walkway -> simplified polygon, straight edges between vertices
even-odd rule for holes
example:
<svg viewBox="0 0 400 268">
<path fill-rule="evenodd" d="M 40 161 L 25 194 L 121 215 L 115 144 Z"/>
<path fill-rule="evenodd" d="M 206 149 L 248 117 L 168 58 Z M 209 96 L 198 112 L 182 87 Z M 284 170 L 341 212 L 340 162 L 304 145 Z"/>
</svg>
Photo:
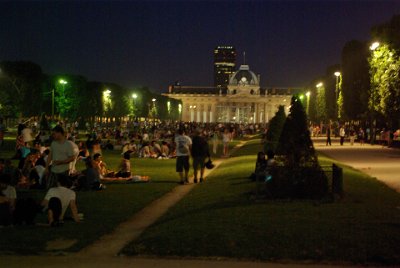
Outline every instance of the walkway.
<svg viewBox="0 0 400 268">
<path fill-rule="evenodd" d="M 153 224 L 167 212 L 172 207 L 188 194 L 197 184 L 189 184 L 187 185 L 179 186 L 175 187 L 172 191 L 151 203 L 125 222 L 121 223 L 113 232 L 102 237 L 99 240 L 80 251 L 77 255 L 80 256 L 91 256 L 96 257 L 103 256 L 116 256 L 125 245 L 138 238 L 144 230 Z M 212 161 L 216 166 L 211 170 L 205 169 L 204 179 L 221 164 L 223 160 Z M 245 144 L 243 140 L 231 151 L 236 150 Z"/>
<path fill-rule="evenodd" d="M 341 147 L 338 140 L 332 140 L 332 146 L 325 146 L 325 139 L 320 138 L 314 140 L 315 149 L 338 161 L 361 171 L 371 176 L 376 178 L 395 190 L 400 193 L 400 150 L 379 146 L 381 145 L 375 145 L 365 144 L 361 146 L 358 142 L 352 146 L 347 142 Z"/>
</svg>

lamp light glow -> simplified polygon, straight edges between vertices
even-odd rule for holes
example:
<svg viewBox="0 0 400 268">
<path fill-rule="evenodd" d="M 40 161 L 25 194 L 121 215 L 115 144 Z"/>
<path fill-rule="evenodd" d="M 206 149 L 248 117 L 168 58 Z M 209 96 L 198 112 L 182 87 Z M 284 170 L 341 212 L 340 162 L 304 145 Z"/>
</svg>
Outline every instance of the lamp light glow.
<svg viewBox="0 0 400 268">
<path fill-rule="evenodd" d="M 371 50 L 373 51 L 380 46 L 380 43 L 379 42 L 375 42 L 371 44 L 370 49 Z"/>
</svg>

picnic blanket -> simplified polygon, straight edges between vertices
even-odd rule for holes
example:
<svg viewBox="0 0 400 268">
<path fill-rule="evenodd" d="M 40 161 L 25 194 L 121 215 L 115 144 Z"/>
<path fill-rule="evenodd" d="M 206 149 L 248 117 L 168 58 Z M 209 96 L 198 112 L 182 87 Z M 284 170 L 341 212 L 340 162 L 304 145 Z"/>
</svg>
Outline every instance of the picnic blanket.
<svg viewBox="0 0 400 268">
<path fill-rule="evenodd" d="M 150 182 L 150 177 L 148 176 L 135 175 L 130 177 L 125 178 L 121 177 L 105 177 L 101 179 L 101 182 L 104 183 L 137 183 Z"/>
</svg>

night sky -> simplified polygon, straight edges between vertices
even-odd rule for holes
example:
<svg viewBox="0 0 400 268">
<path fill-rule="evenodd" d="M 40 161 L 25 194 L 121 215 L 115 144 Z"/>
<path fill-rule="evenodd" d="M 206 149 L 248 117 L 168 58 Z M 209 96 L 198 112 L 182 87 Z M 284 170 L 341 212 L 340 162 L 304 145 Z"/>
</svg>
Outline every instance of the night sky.
<svg viewBox="0 0 400 268">
<path fill-rule="evenodd" d="M 325 73 L 326 67 L 340 62 L 341 50 L 346 42 L 354 39 L 370 41 L 370 28 L 374 25 L 388 21 L 395 14 L 400 14 L 400 1 L 232 1 L 208 2 L 204 1 L 158 2 L 151 1 L 143 2 L 136 1 L 116 2 L 112 1 L 56 2 L 0 2 L 0 60 L 28 60 L 38 63 L 47 74 L 63 73 L 80 74 L 92 81 L 114 82 L 128 87 L 147 86 L 155 92 L 166 91 L 169 84 L 179 80 L 184 85 L 213 86 L 213 49 L 218 45 L 234 45 L 238 51 L 237 65 L 243 63 L 242 53 L 246 50 L 246 61 L 254 72 L 261 74 L 261 86 L 305 86 L 312 80 Z"/>
</svg>

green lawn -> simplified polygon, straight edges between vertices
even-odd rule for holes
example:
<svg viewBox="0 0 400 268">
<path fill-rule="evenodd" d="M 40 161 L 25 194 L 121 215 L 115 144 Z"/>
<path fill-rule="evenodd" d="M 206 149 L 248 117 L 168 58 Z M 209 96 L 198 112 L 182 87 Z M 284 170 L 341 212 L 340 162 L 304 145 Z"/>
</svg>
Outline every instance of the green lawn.
<svg viewBox="0 0 400 268">
<path fill-rule="evenodd" d="M 259 202 L 253 201 L 249 194 L 256 186 L 247 179 L 254 168 L 256 153 L 259 149 L 259 141 L 252 141 L 236 153 L 236 157 L 229 159 L 210 175 L 206 183 L 197 187 L 153 226 L 146 230 L 142 236 L 124 249 L 122 253 L 130 255 L 147 255 L 193 257 L 226 257 L 251 260 L 310 262 L 324 262 L 340 264 L 400 264 L 400 195 L 376 180 L 352 169 L 344 167 L 344 185 L 346 194 L 344 199 L 335 203 L 318 203 L 310 201 L 282 200 Z M 333 163 L 328 159 L 320 155 L 320 161 L 324 165 Z"/>
<path fill-rule="evenodd" d="M 85 218 L 83 222 L 79 224 L 67 221 L 61 228 L 52 228 L 33 226 L 34 227 L 22 226 L 0 228 L 0 252 L 5 253 L 33 254 L 43 252 L 46 246 L 47 241 L 58 239 L 76 239 L 77 241 L 72 247 L 66 250 L 76 251 L 91 243 L 102 235 L 111 231 L 120 223 L 128 218 L 152 201 L 168 192 L 177 185 L 179 180 L 174 167 L 175 163 L 174 159 L 167 160 L 141 159 L 135 158 L 131 160 L 133 170 L 135 174 L 148 175 L 152 178 L 150 183 L 121 184 L 108 184 L 106 190 L 95 192 L 77 192 L 77 199 L 79 212 L 84 213 Z M 111 168 L 115 169 L 120 161 L 120 156 L 119 152 L 104 151 L 104 158 Z M 25 197 L 32 196 L 39 202 L 45 195 L 45 191 L 35 190 L 25 190 L 17 192 L 18 197 Z M 46 222 L 45 214 L 38 216 L 37 222 Z M 83 163 L 79 163 L 78 169 L 83 167 Z"/>
<path fill-rule="evenodd" d="M 0 254 L 39 254 L 45 251 L 47 242 L 59 239 L 76 240 L 76 244 L 64 250 L 69 251 L 77 251 L 88 245 L 101 236 L 112 231 L 116 226 L 137 212 L 152 201 L 168 192 L 177 185 L 179 179 L 175 169 L 175 159 L 162 160 L 131 158 L 133 174 L 148 175 L 152 178 L 150 183 L 123 184 L 108 184 L 106 190 L 97 192 L 77 192 L 77 199 L 79 212 L 84 214 L 84 221 L 79 224 L 67 221 L 61 228 L 52 228 L 36 226 L 20 226 L 0 228 Z M 121 158 L 120 151 L 103 151 L 103 158 L 111 170 L 116 170 Z M 44 198 L 46 191 L 42 190 L 23 190 L 17 192 L 18 197 L 32 197 L 39 202 Z M 0 152 L 0 158 L 7 158 L 14 155 L 14 140 L 8 138 L 4 148 Z M 36 221 L 46 223 L 46 214 L 39 214 Z M 214 159 L 218 157 L 222 151 L 222 145 L 219 145 L 218 154 L 213 156 Z M 77 169 L 81 171 L 84 167 L 82 162 L 78 162 Z M 230 146 L 236 145 L 239 141 L 233 141 Z M 17 161 L 13 161 L 16 166 Z"/>
</svg>

